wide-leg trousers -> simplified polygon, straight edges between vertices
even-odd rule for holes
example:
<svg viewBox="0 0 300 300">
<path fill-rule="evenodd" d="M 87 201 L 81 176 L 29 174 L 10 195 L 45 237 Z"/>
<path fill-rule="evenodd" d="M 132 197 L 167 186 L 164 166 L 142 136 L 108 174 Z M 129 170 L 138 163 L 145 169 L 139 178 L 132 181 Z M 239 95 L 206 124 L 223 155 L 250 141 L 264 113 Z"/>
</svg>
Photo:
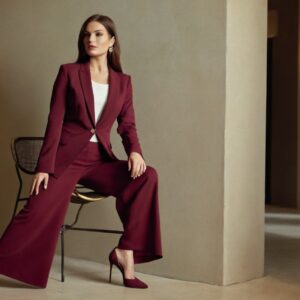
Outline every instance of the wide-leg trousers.
<svg viewBox="0 0 300 300">
<path fill-rule="evenodd" d="M 124 160 L 109 161 L 100 143 L 90 141 L 73 161 L 57 179 L 50 174 L 47 188 L 45 190 L 41 182 L 38 194 L 32 193 L 23 207 L 8 224 L 0 240 L 0 274 L 10 277 L 42 289 L 46 287 L 59 235 L 70 201 L 72 192 L 78 182 L 102 194 L 114 196 L 116 209 L 122 223 L 124 231 L 120 238 L 117 246 L 122 249 L 133 249 L 134 263 L 141 263 L 162 258 L 162 252 L 158 194 L 158 174 L 154 167 L 147 165 L 146 171 L 139 177 L 132 178 L 128 169 L 128 162 Z"/>
</svg>

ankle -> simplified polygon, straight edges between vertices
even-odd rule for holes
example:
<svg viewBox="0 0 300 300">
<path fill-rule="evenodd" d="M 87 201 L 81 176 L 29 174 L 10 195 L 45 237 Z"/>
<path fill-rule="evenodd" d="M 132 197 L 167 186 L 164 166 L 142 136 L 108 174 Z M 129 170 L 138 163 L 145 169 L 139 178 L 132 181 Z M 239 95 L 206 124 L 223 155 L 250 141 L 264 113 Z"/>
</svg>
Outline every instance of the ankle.
<svg viewBox="0 0 300 300">
<path fill-rule="evenodd" d="M 123 255 L 130 256 L 134 255 L 133 254 L 133 250 L 124 249 L 116 248 L 117 251 Z"/>
</svg>

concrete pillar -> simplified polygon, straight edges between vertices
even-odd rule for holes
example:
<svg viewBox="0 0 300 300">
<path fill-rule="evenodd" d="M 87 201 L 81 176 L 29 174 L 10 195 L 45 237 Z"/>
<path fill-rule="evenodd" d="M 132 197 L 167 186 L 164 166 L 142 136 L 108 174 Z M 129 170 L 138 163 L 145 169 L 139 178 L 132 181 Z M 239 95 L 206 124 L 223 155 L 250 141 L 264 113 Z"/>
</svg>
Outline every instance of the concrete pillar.
<svg viewBox="0 0 300 300">
<path fill-rule="evenodd" d="M 265 164 L 265 138 L 266 116 L 266 72 L 267 18 L 266 1 L 250 1 L 228 0 L 227 5 L 226 28 L 226 88 L 224 169 L 224 210 L 223 249 L 223 273 L 222 284 L 229 284 L 247 280 L 262 276 L 264 269 L 264 206 Z"/>
</svg>

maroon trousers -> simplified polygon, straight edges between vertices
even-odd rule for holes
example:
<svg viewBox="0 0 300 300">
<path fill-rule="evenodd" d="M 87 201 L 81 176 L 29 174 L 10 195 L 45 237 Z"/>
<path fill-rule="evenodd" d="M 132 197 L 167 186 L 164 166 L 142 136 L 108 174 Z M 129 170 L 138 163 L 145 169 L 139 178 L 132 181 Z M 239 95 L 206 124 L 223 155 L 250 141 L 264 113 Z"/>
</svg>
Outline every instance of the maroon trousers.
<svg viewBox="0 0 300 300">
<path fill-rule="evenodd" d="M 124 232 L 121 236 L 118 245 L 119 249 L 133 249 L 134 263 L 141 263 L 162 258 L 158 194 L 158 176 L 155 168 L 148 165 L 145 172 L 141 176 L 134 179 L 130 177 L 131 171 L 128 170 L 127 160 L 109 161 L 100 143 L 89 142 L 78 156 L 58 178 L 49 175 L 48 187 L 46 191 L 41 183 L 38 194 L 33 193 L 24 206 L 7 226 L 0 240 L 0 274 L 10 277 L 35 286 L 43 288 L 47 286 L 48 278 L 59 235 L 70 201 L 71 195 L 76 183 L 80 183 L 100 193 L 115 196 L 116 200 L 116 209 L 123 225 Z"/>
</svg>

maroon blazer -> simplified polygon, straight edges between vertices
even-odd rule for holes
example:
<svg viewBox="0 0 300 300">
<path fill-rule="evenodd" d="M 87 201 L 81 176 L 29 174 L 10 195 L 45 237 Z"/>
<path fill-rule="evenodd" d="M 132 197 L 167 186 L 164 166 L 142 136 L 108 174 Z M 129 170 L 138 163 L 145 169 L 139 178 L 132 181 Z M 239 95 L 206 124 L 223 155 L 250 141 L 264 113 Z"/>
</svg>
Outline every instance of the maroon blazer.
<svg viewBox="0 0 300 300">
<path fill-rule="evenodd" d="M 107 101 L 98 122 L 95 121 L 94 103 L 89 61 L 84 63 L 68 63 L 60 65 L 53 87 L 50 104 L 50 110 L 43 143 L 36 166 L 35 172 L 46 172 L 58 178 L 65 169 L 76 157 L 79 153 L 87 144 L 95 132 L 106 153 L 111 160 L 118 160 L 112 150 L 110 139 L 110 131 L 116 119 L 118 123 L 117 132 L 121 136 L 123 145 L 128 158 L 132 151 L 138 152 L 143 156 L 137 133 L 135 122 L 131 76 L 127 74 L 115 71 L 109 65 L 109 89 Z"/>
</svg>

